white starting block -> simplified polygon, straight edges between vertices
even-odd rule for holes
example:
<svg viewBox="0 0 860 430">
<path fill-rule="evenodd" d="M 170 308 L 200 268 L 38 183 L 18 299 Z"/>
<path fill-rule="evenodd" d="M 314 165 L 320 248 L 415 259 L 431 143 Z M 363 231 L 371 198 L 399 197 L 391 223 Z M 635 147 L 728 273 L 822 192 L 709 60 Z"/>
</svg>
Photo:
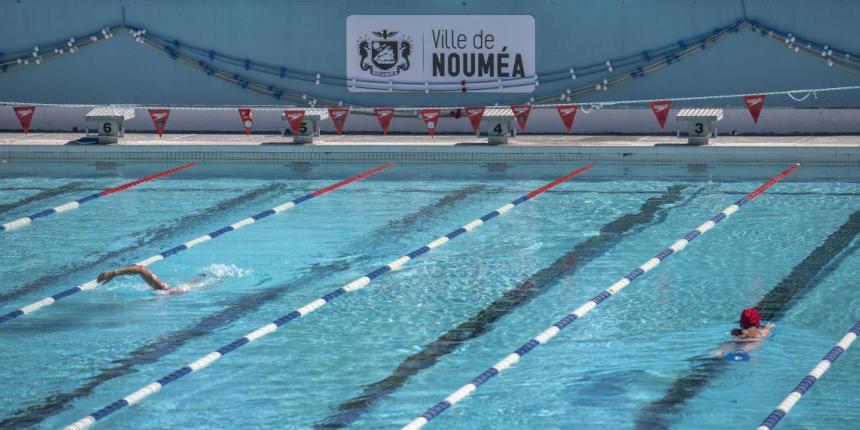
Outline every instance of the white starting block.
<svg viewBox="0 0 860 430">
<path fill-rule="evenodd" d="M 481 120 L 487 124 L 488 144 L 507 144 L 509 137 L 515 136 L 514 120 L 515 118 L 511 108 L 507 107 L 503 108 L 487 108 Z"/>
<path fill-rule="evenodd" d="M 88 113 L 85 117 L 87 121 L 95 121 L 98 132 L 97 143 L 118 143 L 119 138 L 124 136 L 124 121 L 129 120 L 135 117 L 135 112 L 133 108 L 128 108 L 105 106 L 95 108 Z"/>
<path fill-rule="evenodd" d="M 328 120 L 329 116 L 328 110 L 323 108 L 307 108 L 302 122 L 299 131 L 298 135 L 294 135 L 293 143 L 302 144 L 306 144 L 313 143 L 313 138 L 320 136 L 320 129 L 319 122 L 321 121 Z M 287 128 L 284 128 L 282 133 L 285 137 L 287 134 Z M 284 113 L 282 113 L 281 118 L 286 121 L 287 119 Z"/>
<path fill-rule="evenodd" d="M 714 136 L 716 136 L 716 127 L 714 122 L 722 120 L 723 116 L 723 110 L 714 108 L 687 108 L 680 111 L 676 116 L 676 120 L 681 120 L 688 121 L 688 144 L 697 145 L 703 145 L 708 144 L 709 138 L 714 130 Z"/>
</svg>

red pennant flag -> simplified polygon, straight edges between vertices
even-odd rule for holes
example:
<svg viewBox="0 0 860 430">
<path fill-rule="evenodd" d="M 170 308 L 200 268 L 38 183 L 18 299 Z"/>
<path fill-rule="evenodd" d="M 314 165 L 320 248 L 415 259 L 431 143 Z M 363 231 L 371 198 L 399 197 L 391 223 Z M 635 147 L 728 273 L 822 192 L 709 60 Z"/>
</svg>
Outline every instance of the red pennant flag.
<svg viewBox="0 0 860 430">
<path fill-rule="evenodd" d="M 531 109 L 531 105 L 527 104 L 521 104 L 519 105 L 512 105 L 511 108 L 519 126 L 521 131 L 525 131 L 526 126 L 529 116 Z"/>
<path fill-rule="evenodd" d="M 577 111 L 577 105 L 558 105 L 557 110 L 562 120 L 567 133 L 570 133 Z"/>
<path fill-rule="evenodd" d="M 764 105 L 765 95 L 753 95 L 749 96 L 744 96 L 744 101 L 755 123 L 757 124 L 759 117 Z"/>
<path fill-rule="evenodd" d="M 250 108 L 240 108 L 238 109 L 244 130 L 247 136 L 250 134 L 254 123 L 251 110 Z"/>
<path fill-rule="evenodd" d="M 149 109 L 148 111 L 153 122 L 155 128 L 159 137 L 162 137 L 164 131 L 169 117 L 170 111 L 169 109 Z"/>
<path fill-rule="evenodd" d="M 35 110 L 35 106 L 17 106 L 13 108 L 18 119 L 21 124 L 24 131 L 25 135 L 29 133 L 31 123 Z"/>
<path fill-rule="evenodd" d="M 650 103 L 651 108 L 656 117 L 661 129 L 665 128 L 665 124 L 669 114 L 672 103 L 671 101 L 655 101 Z"/>
<path fill-rule="evenodd" d="M 441 109 L 435 108 L 431 109 L 422 109 L 418 111 L 427 128 L 431 137 L 435 135 L 436 130 L 441 113 Z"/>
<path fill-rule="evenodd" d="M 301 126 L 305 115 L 305 110 L 284 110 L 284 116 L 287 121 L 294 136 L 298 136 L 301 130 Z"/>
<path fill-rule="evenodd" d="M 349 113 L 349 107 L 340 107 L 336 108 L 328 108 L 330 118 L 336 129 L 338 135 L 342 134 L 343 129 L 347 118 Z"/>
<path fill-rule="evenodd" d="M 481 106 L 472 106 L 470 107 L 464 107 L 465 111 L 470 122 L 474 133 L 479 133 L 480 125 L 483 116 L 485 111 L 485 107 Z"/>
<path fill-rule="evenodd" d="M 391 108 L 375 108 L 374 111 L 377 118 L 381 126 L 384 135 L 387 135 L 390 125 L 394 115 L 395 110 Z"/>
</svg>

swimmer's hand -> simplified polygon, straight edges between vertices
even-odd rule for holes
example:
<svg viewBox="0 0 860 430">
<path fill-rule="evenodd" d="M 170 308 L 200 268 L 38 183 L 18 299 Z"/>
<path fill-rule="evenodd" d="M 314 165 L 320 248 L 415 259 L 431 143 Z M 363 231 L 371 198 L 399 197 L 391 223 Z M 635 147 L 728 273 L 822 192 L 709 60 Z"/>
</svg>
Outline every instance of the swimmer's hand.
<svg viewBox="0 0 860 430">
<path fill-rule="evenodd" d="M 116 271 L 107 271 L 99 274 L 97 278 L 97 282 L 100 283 L 104 283 L 108 282 L 112 279 L 117 275 Z"/>
</svg>

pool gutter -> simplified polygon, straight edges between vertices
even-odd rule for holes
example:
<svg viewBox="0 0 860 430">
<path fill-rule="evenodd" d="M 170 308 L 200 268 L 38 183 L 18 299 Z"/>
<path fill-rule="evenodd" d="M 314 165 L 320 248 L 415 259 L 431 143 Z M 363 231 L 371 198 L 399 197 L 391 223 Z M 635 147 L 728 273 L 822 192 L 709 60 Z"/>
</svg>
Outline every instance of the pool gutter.
<svg viewBox="0 0 860 430">
<path fill-rule="evenodd" d="M 228 161 L 371 161 L 378 160 L 401 161 L 456 161 L 507 162 L 598 161 L 641 163 L 668 162 L 724 162 L 743 163 L 798 162 L 830 164 L 860 164 L 860 146 L 791 145 L 725 145 L 691 146 L 683 144 L 615 145 L 509 145 L 500 146 L 480 145 L 452 145 L 393 144 L 389 145 L 347 144 L 301 145 L 277 144 L 132 144 L 110 145 L 42 144 L 0 144 L 0 159 L 33 160 L 178 160 L 201 161 L 223 160 Z"/>
</svg>

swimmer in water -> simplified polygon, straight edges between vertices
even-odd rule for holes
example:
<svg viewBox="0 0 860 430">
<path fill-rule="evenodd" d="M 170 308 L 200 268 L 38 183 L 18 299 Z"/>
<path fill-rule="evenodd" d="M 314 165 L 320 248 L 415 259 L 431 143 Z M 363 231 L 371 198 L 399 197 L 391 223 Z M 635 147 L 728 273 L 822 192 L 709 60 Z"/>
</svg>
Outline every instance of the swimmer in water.
<svg viewBox="0 0 860 430">
<path fill-rule="evenodd" d="M 106 283 L 117 276 L 124 275 L 138 275 L 155 291 L 160 294 L 177 295 L 204 288 L 210 287 L 219 283 L 227 278 L 241 276 L 241 274 L 237 275 L 226 274 L 220 273 L 210 268 L 207 273 L 200 273 L 172 287 L 160 279 L 151 271 L 143 266 L 137 265 L 133 265 L 115 270 L 104 272 L 98 275 L 97 280 L 100 283 Z"/>
<path fill-rule="evenodd" d="M 138 275 L 150 286 L 155 290 L 160 291 L 171 291 L 171 287 L 167 284 L 159 279 L 155 274 L 144 266 L 136 265 L 126 267 L 115 270 L 104 272 L 98 275 L 97 280 L 100 283 L 107 283 L 115 277 L 121 275 Z"/>
<path fill-rule="evenodd" d="M 748 308 L 743 310 L 739 319 L 740 328 L 736 328 L 732 329 L 731 333 L 734 339 L 723 343 L 718 349 L 714 351 L 714 355 L 718 357 L 726 357 L 735 360 L 747 360 L 746 354 L 758 348 L 763 340 L 772 332 L 773 324 L 762 324 L 760 313 L 755 308 Z"/>
<path fill-rule="evenodd" d="M 738 341 L 745 341 L 750 342 L 761 341 L 771 333 L 772 328 L 772 324 L 762 324 L 759 311 L 753 308 L 748 308 L 743 310 L 739 320 L 740 328 L 733 329 L 731 333 Z"/>
</svg>

